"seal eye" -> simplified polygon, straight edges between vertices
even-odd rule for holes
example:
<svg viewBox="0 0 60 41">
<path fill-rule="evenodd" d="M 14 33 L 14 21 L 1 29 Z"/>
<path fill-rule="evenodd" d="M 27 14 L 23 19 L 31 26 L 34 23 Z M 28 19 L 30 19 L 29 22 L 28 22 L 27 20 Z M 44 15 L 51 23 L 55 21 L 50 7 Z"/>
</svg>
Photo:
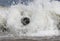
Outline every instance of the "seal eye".
<svg viewBox="0 0 60 41">
<path fill-rule="evenodd" d="M 25 17 L 21 19 L 21 23 L 24 25 L 28 25 L 30 23 L 30 19 L 27 17 Z"/>
</svg>

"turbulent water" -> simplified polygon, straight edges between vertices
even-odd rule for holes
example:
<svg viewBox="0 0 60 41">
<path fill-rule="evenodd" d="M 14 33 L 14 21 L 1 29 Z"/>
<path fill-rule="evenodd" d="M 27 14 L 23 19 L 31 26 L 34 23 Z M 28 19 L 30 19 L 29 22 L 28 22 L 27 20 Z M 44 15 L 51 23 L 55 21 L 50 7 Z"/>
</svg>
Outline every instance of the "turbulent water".
<svg viewBox="0 0 60 41">
<path fill-rule="evenodd" d="M 60 9 L 59 11 L 60 7 L 60 2 L 57 0 L 29 0 L 23 1 L 25 0 L 21 1 L 23 0 L 19 0 L 19 3 L 17 4 L 16 5 L 14 1 L 12 5 L 8 7 L 0 6 L 0 26 L 1 32 L 6 32 L 13 35 L 14 36 L 39 36 L 37 37 L 44 36 L 55 36 L 59 35 L 59 30 L 60 26 L 59 28 L 60 16 Z M 29 24 L 25 23 L 27 21 L 25 20 L 26 21 L 22 23 L 22 19 L 26 17 L 29 18 L 29 22 L 30 20 Z M 26 2 L 27 2 L 27 3 L 26 4 Z M 27 20 L 28 20 L 28 19 L 27 18 Z M 23 25 L 23 23 L 24 23 L 24 24 Z M 26 26 L 26 24 L 27 24 L 27 25 Z"/>
</svg>

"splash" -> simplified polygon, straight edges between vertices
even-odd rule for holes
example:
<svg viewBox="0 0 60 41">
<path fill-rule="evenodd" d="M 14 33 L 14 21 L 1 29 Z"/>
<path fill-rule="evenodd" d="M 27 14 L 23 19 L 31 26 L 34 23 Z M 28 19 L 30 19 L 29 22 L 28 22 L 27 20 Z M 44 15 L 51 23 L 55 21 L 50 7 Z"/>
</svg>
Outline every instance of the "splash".
<svg viewBox="0 0 60 41">
<path fill-rule="evenodd" d="M 24 1 L 24 2 L 22 2 L 21 0 L 20 1 L 18 4 L 15 5 L 12 5 L 16 3 L 13 2 L 13 4 L 10 6 L 10 7 L 6 8 L 3 7 L 2 8 L 4 8 L 4 9 L 1 9 L 2 11 L 0 11 L 1 12 L 3 11 L 4 12 L 3 15 L 5 14 L 7 23 L 6 23 L 6 27 L 10 29 L 10 32 L 9 33 L 13 34 L 14 36 L 37 36 L 37 37 L 40 37 L 40 36 L 58 36 L 59 35 L 58 27 L 57 26 L 58 23 L 59 23 L 59 20 L 60 20 L 58 15 L 60 14 L 59 9 L 60 7 L 59 7 L 60 5 L 59 4 L 60 4 L 60 2 L 57 1 L 54 1 L 54 0 L 34 0 L 30 2 L 29 1 Z M 25 25 L 22 24 L 21 21 L 22 18 L 28 17 L 30 19 L 30 23 L 28 25 L 25 26 Z M 26 22 L 26 19 L 25 22 Z M 21 3 L 23 3 L 21 4 Z M 27 2 L 27 3 L 26 3 Z M 4 11 L 5 11 L 5 12 Z M 2 15 L 2 14 L 1 14 Z M 3 16 L 2 16 L 3 17 Z M 5 17 L 4 17 L 5 18 Z"/>
</svg>

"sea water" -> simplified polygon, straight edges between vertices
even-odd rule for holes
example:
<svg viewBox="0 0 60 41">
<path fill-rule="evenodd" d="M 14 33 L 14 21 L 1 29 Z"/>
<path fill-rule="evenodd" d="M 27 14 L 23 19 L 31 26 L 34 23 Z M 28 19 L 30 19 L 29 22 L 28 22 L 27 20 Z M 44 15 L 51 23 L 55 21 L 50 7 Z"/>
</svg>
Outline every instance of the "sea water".
<svg viewBox="0 0 60 41">
<path fill-rule="evenodd" d="M 58 36 L 59 35 L 59 31 L 57 25 L 58 24 L 60 19 L 59 20 L 60 16 L 59 18 L 60 12 L 59 10 L 60 6 L 59 8 L 60 4 L 59 6 L 60 2 L 59 1 L 53 0 L 32 0 L 31 2 L 27 3 L 23 2 L 20 0 L 19 0 L 20 2 L 19 3 L 15 5 L 14 1 L 13 4 L 9 7 L 0 7 L 0 16 L 1 14 L 0 18 L 1 17 L 0 21 L 1 19 L 0 23 L 1 22 L 0 24 L 3 24 L 6 22 L 6 27 L 4 27 L 9 29 L 9 32 L 7 31 L 9 33 L 13 35 L 14 36 L 38 36 L 36 37 L 45 36 Z M 22 18 L 25 18 L 26 17 L 30 19 L 30 23 L 27 25 L 23 25 L 21 21 Z M 27 0 L 26 2 L 28 2 Z M 4 20 L 4 21 L 3 22 L 3 20 Z M 26 20 L 25 19 L 25 21 L 26 21 Z M 3 25 L 3 26 L 4 26 L 5 25 Z"/>
</svg>

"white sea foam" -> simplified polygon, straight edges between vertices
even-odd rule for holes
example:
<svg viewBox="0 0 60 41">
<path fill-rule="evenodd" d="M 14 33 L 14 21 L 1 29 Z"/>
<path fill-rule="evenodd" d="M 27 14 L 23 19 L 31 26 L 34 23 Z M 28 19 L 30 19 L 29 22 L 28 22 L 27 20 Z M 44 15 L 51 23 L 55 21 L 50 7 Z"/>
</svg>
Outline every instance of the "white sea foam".
<svg viewBox="0 0 60 41">
<path fill-rule="evenodd" d="M 0 15 L 2 15 L 3 18 L 5 18 L 7 20 L 7 26 L 10 29 L 10 33 L 16 36 L 54 36 L 54 35 L 56 36 L 59 35 L 59 32 L 57 26 L 56 26 L 58 22 L 57 21 L 58 21 L 59 19 L 58 20 L 53 20 L 57 18 L 55 15 L 57 15 L 60 14 L 60 12 L 59 9 L 60 7 L 59 7 L 60 5 L 59 4 L 60 4 L 60 2 L 56 1 L 53 0 L 51 1 L 51 0 L 33 0 L 33 2 L 29 3 L 29 5 L 26 6 L 26 5 L 21 4 L 20 3 L 16 5 L 11 5 L 11 7 L 8 8 L 0 7 Z M 27 26 L 23 26 L 21 22 L 21 18 L 23 18 L 23 17 L 29 17 L 30 18 L 30 24 L 28 24 Z M 55 18 L 53 19 L 53 18 Z M 1 17 L 1 16 L 0 16 Z M 2 19 L 2 18 L 1 18 Z M 1 22 L 1 21 L 0 21 Z M 2 21 L 3 22 L 3 21 Z M 57 23 L 56 23 L 57 22 Z"/>
</svg>

